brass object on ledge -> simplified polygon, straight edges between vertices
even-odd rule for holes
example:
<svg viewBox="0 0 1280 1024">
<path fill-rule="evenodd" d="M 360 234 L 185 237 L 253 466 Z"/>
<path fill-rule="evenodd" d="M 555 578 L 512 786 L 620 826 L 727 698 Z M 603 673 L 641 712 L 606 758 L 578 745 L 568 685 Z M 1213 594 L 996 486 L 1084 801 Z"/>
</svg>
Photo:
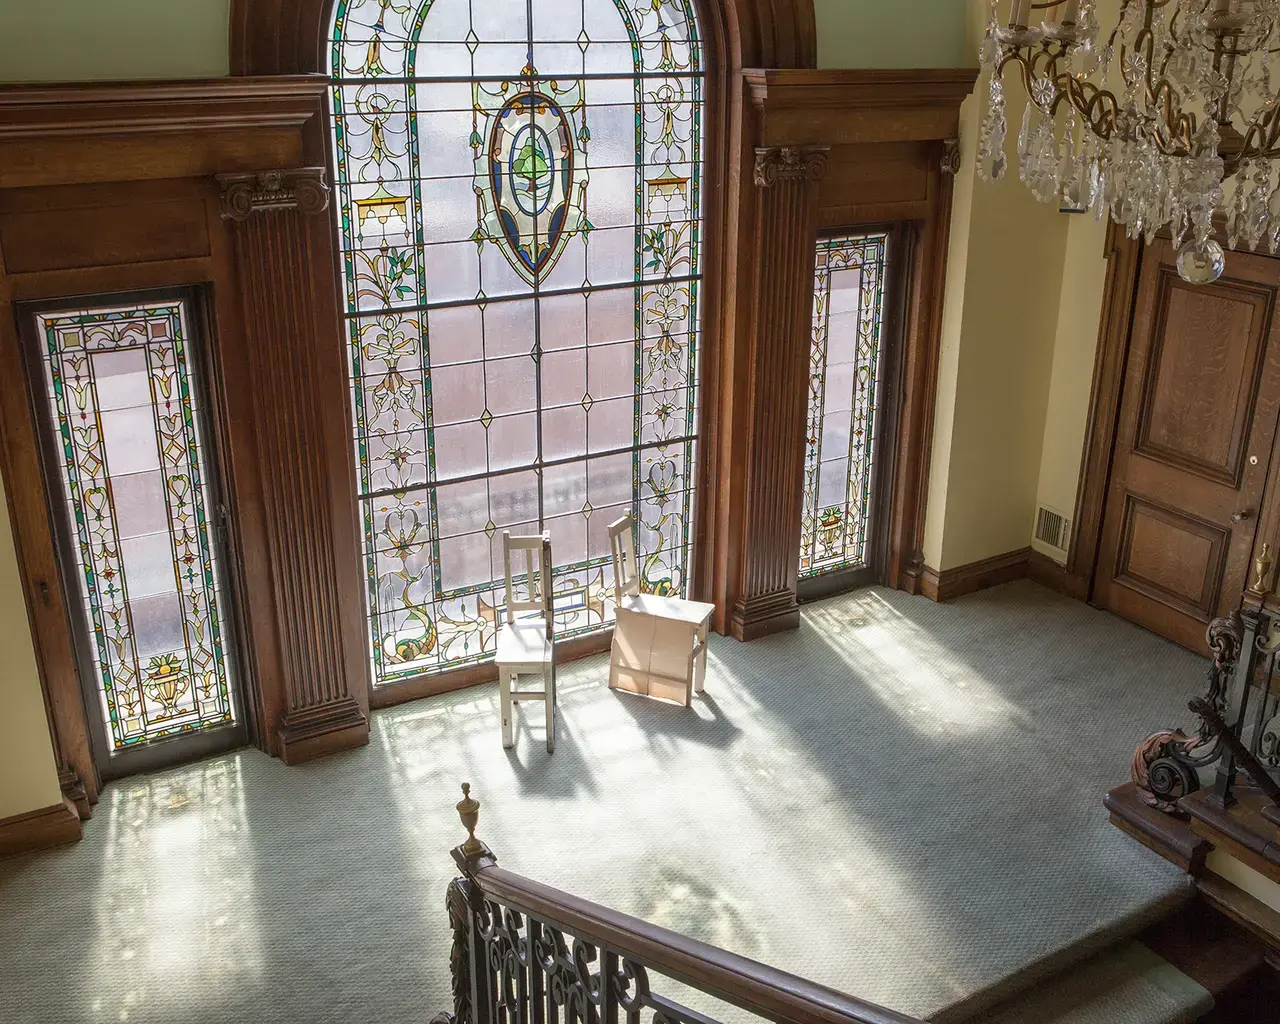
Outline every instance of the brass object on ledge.
<svg viewBox="0 0 1280 1024">
<path fill-rule="evenodd" d="M 1250 588 L 1255 593 L 1264 595 L 1270 593 L 1270 582 L 1273 565 L 1273 560 L 1268 543 L 1264 542 L 1261 552 L 1254 562 L 1254 578 Z"/>
</svg>

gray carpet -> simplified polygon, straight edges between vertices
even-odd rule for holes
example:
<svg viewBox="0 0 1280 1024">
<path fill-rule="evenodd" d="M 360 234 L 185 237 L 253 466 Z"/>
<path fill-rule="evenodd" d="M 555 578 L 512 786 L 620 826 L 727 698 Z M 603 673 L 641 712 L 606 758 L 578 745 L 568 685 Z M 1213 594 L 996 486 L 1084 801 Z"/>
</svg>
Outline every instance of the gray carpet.
<svg viewBox="0 0 1280 1024">
<path fill-rule="evenodd" d="M 508 868 L 918 1017 L 961 1004 L 973 1006 L 1008 976 L 1034 977 L 1039 964 L 1185 890 L 1185 876 L 1110 826 L 1100 804 L 1103 791 L 1125 777 L 1131 749 L 1150 729 L 1173 722 L 1204 678 L 1200 659 L 1130 624 L 1023 581 L 942 606 L 877 587 L 807 607 L 801 630 L 748 645 L 713 637 L 706 692 L 690 711 L 607 690 L 600 657 L 563 668 L 557 751 L 547 756 L 537 704 L 520 709 L 517 749 L 505 753 L 500 744 L 496 687 L 478 688 L 377 713 L 369 747 L 291 770 L 253 750 L 109 787 L 82 844 L 0 863 L 0 1022 L 421 1022 L 449 1004 L 444 889 L 453 871 L 446 850 L 464 837 L 452 807 L 464 778 L 484 804 L 479 832 Z"/>
</svg>

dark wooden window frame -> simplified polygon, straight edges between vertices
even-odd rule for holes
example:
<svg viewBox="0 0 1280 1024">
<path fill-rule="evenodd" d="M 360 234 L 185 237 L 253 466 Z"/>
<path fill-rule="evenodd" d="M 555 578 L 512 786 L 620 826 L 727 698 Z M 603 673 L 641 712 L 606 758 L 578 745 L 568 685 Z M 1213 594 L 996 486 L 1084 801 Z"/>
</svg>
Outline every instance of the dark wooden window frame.
<svg viewBox="0 0 1280 1024">
<path fill-rule="evenodd" d="M 214 346 L 209 343 L 214 323 L 206 289 L 187 286 L 15 303 L 15 313 L 41 461 L 43 494 L 50 510 L 50 524 L 61 573 L 60 584 L 65 594 L 76 594 L 79 587 L 73 561 L 64 556 L 76 543 L 73 524 L 62 511 L 65 501 L 57 481 L 60 441 L 46 402 L 41 402 L 44 378 L 43 347 L 34 319 L 37 314 L 73 310 L 84 304 L 184 302 L 190 336 L 184 340 L 186 349 L 196 355 L 189 369 L 199 396 L 198 421 L 204 439 L 203 466 L 215 502 L 227 500 L 221 463 L 227 448 L 223 417 L 217 414 L 219 403 Z M 221 599 L 225 656 L 233 673 L 237 721 L 158 743 L 124 749 L 113 757 L 107 746 L 107 735 L 97 724 L 89 729 L 95 764 L 102 779 L 158 770 L 172 764 L 178 743 L 184 760 L 206 757 L 242 746 L 258 729 L 254 705 L 245 699 L 247 685 L 243 638 L 247 634 L 238 597 L 242 588 L 236 583 L 239 561 L 228 524 L 212 506 L 208 511 L 215 552 L 220 559 L 223 588 Z M 78 600 L 66 609 L 87 717 L 98 715 L 100 698 L 93 649 L 85 620 L 72 614 Z"/>
<path fill-rule="evenodd" d="M 881 336 L 882 357 L 876 413 L 876 434 L 872 459 L 873 471 L 867 554 L 864 565 L 850 569 L 838 569 L 799 580 L 797 584 L 797 600 L 802 604 L 833 596 L 865 585 L 886 583 L 889 551 L 889 531 L 884 527 L 889 521 L 896 452 L 905 382 L 903 373 L 908 271 L 914 259 L 913 231 L 908 223 L 865 223 L 820 228 L 819 237 L 884 232 L 888 236 L 883 318 Z"/>
</svg>

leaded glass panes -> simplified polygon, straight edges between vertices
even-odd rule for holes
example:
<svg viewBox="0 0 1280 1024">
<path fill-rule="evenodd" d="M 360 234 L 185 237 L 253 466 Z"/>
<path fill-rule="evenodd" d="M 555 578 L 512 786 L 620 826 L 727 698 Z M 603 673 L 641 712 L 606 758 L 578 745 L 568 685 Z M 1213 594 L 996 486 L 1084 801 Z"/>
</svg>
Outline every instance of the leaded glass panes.
<svg viewBox="0 0 1280 1024">
<path fill-rule="evenodd" d="M 501 532 L 551 531 L 559 636 L 603 628 L 613 617 L 607 524 L 622 515 L 633 515 L 646 588 L 684 594 L 690 554 L 696 438 L 701 263 L 702 65 L 692 0 L 338 0 L 332 29 L 333 126 L 367 578 L 371 657 L 377 684 L 446 669 L 492 654 L 501 599 Z"/>
<path fill-rule="evenodd" d="M 802 578 L 836 570 L 857 568 L 866 564 L 881 370 L 885 265 L 887 238 L 883 233 L 820 238 L 816 253 L 802 526 L 799 574 Z"/>
<path fill-rule="evenodd" d="M 211 538 L 210 497 L 183 302 L 118 306 L 37 315 L 49 407 L 57 429 L 59 478 L 74 536 L 75 576 L 90 638 L 95 675 L 110 745 L 115 752 L 166 737 L 231 723 L 236 719 L 224 635 L 223 590 Z"/>
</svg>

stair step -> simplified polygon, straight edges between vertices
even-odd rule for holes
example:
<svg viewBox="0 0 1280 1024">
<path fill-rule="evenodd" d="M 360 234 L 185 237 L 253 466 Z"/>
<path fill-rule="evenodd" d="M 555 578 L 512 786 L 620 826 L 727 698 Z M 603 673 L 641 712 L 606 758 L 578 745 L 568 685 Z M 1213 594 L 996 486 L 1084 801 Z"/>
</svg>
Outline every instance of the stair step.
<svg viewBox="0 0 1280 1024">
<path fill-rule="evenodd" d="M 1091 933 L 1069 945 L 1046 951 L 1045 955 L 995 983 L 933 1014 L 929 1019 L 935 1024 L 970 1024 L 986 1020 L 995 1007 L 1013 1004 L 1021 994 L 1040 990 L 1101 954 L 1139 936 L 1186 911 L 1196 898 L 1196 888 L 1189 881 L 1186 885 L 1128 914 L 1100 925 Z"/>
<path fill-rule="evenodd" d="M 1127 940 L 973 1019 L 984 1024 L 1192 1024 L 1214 1007 L 1214 996 L 1210 991 L 1140 941 Z"/>
<path fill-rule="evenodd" d="M 1264 947 L 1249 932 L 1204 903 L 1195 902 L 1093 955 L 969 1018 L 975 1024 L 1188 1024 L 1199 1021 L 1215 1024 L 1246 1024 L 1240 1009 L 1257 1001 L 1257 993 L 1272 991 L 1278 978 L 1267 967 Z"/>
<path fill-rule="evenodd" d="M 1143 944 L 1204 987 L 1217 999 L 1246 985 L 1266 961 L 1265 949 L 1254 936 L 1222 914 L 1199 901 L 1176 915 L 1145 930 L 1138 938 Z"/>
</svg>

